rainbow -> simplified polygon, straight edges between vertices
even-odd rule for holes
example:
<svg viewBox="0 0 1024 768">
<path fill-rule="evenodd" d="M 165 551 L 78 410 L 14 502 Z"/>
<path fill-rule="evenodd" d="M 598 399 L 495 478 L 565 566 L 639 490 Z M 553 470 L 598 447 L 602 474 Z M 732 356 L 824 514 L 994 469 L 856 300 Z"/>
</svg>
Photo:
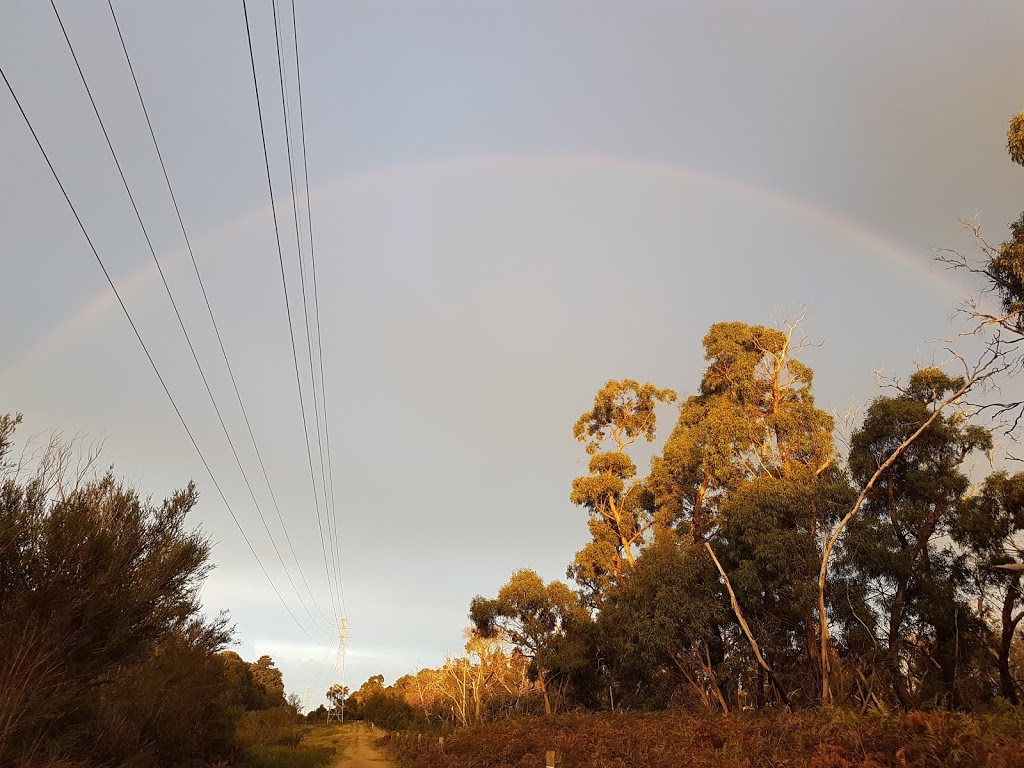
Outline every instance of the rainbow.
<svg viewBox="0 0 1024 768">
<path fill-rule="evenodd" d="M 948 271 L 937 267 L 928 253 L 916 252 L 880 234 L 863 224 L 774 189 L 688 167 L 662 164 L 617 155 L 556 153 L 526 153 L 520 154 L 450 156 L 426 162 L 390 167 L 354 174 L 315 187 L 309 191 L 314 201 L 350 187 L 396 184 L 420 177 L 453 173 L 519 170 L 526 168 L 576 170 L 583 172 L 600 172 L 697 185 L 774 209 L 781 213 L 808 221 L 841 238 L 845 238 L 880 256 L 897 262 L 941 286 L 951 297 L 951 308 L 965 292 L 964 286 L 956 282 Z M 85 331 L 104 314 L 115 309 L 117 303 L 105 284 L 102 290 L 89 298 L 31 346 L 28 352 L 0 373 L 0 393 L 29 374 L 34 368 Z M 269 217 L 269 207 L 261 207 L 238 216 L 194 239 L 197 243 L 212 237 L 226 237 L 232 232 L 263 225 Z M 157 278 L 156 267 L 147 261 L 146 265 L 117 282 L 122 295 L 129 295 L 144 288 Z M 188 257 L 183 248 L 171 255 L 166 264 L 175 263 Z M 202 246 L 197 248 L 198 258 L 203 259 Z"/>
</svg>

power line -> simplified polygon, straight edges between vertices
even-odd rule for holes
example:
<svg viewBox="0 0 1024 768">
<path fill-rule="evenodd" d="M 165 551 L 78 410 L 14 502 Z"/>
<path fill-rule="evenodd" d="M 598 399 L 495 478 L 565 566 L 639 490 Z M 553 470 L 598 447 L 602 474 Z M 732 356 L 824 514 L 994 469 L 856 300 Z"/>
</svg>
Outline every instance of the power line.
<svg viewBox="0 0 1024 768">
<path fill-rule="evenodd" d="M 313 282 L 314 313 L 318 351 L 319 370 L 321 390 L 321 400 L 324 418 L 324 429 L 327 452 L 327 460 L 331 505 L 334 516 L 334 528 L 336 540 L 336 554 L 341 558 L 337 540 L 339 529 L 339 522 L 334 492 L 333 464 L 331 454 L 329 425 L 327 411 L 326 389 L 324 383 L 323 355 L 316 272 L 315 250 L 310 198 L 303 102 L 303 94 L 296 18 L 295 0 L 291 0 L 293 39 L 294 45 L 303 171 L 310 250 L 311 269 Z M 345 606 L 343 585 L 340 573 L 340 559 L 339 562 L 339 589 L 344 616 L 347 612 Z"/>
<path fill-rule="evenodd" d="M 225 346 L 193 249 L 155 132 L 128 49 L 119 24 L 112 0 L 108 0 L 108 5 L 125 57 L 163 176 L 204 300 L 233 389 L 247 428 L 249 436 L 291 554 L 301 578 L 314 606 L 326 622 L 332 623 L 317 604 L 296 553 L 253 431 Z"/>
<path fill-rule="evenodd" d="M 326 572 L 333 605 L 337 615 L 338 607 L 331 581 L 330 567 L 327 561 L 327 545 L 324 538 L 310 444 L 308 434 L 308 422 L 306 416 L 297 356 L 293 324 L 288 293 L 280 231 L 274 197 L 268 150 L 257 76 L 250 24 L 246 0 L 242 0 L 243 11 L 257 108 L 274 229 L 276 246 L 278 255 L 295 373 L 298 391 L 303 432 L 305 439 L 315 506 Z"/>
<path fill-rule="evenodd" d="M 309 314 L 309 300 L 307 294 L 305 273 L 302 255 L 302 247 L 292 147 L 287 85 L 281 51 L 282 41 L 277 9 L 277 0 L 272 0 L 272 5 L 282 111 L 293 219 L 303 307 L 303 314 L 309 362 L 309 366 L 321 476 L 324 498 L 324 512 L 327 519 L 328 536 L 332 553 L 332 561 L 340 595 L 340 574 L 338 566 L 337 539 L 336 534 L 332 537 L 332 517 L 328 502 L 327 474 L 324 462 L 323 435 L 320 426 L 320 416 L 316 386 L 316 367 L 314 360 Z"/>
<path fill-rule="evenodd" d="M 73 215 L 87 243 L 102 271 L 162 388 L 231 517 L 260 568 L 282 605 L 300 630 L 312 641 L 319 645 L 323 643 L 310 635 L 298 620 L 284 599 L 246 534 L 182 414 L 126 306 L 78 212 L 74 205 L 30 120 L 1 65 L 0 74 L 38 148 Z"/>
<path fill-rule="evenodd" d="M 148 248 L 156 266 L 166 293 L 216 414 L 222 430 L 260 518 L 269 537 L 287 578 L 298 598 L 300 603 L 314 625 L 317 626 L 317 620 L 313 617 L 293 581 L 256 498 L 213 393 L 189 335 L 142 217 L 100 112 L 62 19 L 54 1 L 50 0 L 52 7 L 85 90 L 135 214 Z"/>
</svg>

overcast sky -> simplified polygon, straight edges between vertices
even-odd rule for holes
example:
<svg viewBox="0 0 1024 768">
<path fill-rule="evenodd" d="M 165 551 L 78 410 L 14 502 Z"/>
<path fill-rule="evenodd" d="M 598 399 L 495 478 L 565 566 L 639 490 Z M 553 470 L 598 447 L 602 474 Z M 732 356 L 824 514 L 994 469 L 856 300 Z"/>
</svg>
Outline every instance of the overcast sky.
<svg viewBox="0 0 1024 768">
<path fill-rule="evenodd" d="M 999 241 L 1023 205 L 1024 173 L 1005 158 L 1005 125 L 1024 105 L 1019 55 L 1024 6 L 1018 2 L 683 3 L 627 2 L 297 2 L 298 36 L 341 578 L 350 630 L 346 680 L 351 686 L 380 671 L 389 680 L 461 649 L 469 600 L 494 593 L 516 568 L 530 567 L 555 580 L 586 540 L 585 514 L 567 502 L 572 477 L 584 471 L 586 457 L 570 428 L 606 379 L 630 377 L 692 394 L 703 370 L 701 339 L 713 321 L 769 324 L 805 305 L 819 404 L 835 409 L 876 396 L 875 369 L 900 374 L 941 355 L 930 341 L 954 333 L 957 302 L 976 286 L 931 264 L 933 247 L 970 248 L 955 219 L 979 213 L 990 240 Z M 104 460 L 157 500 L 194 477 L 203 496 L 193 519 L 213 538 L 216 567 L 203 592 L 207 610 L 231 609 L 244 657 L 275 656 L 290 692 L 325 683 L 337 645 L 312 643 L 277 599 L 199 461 L 7 90 L 0 87 L 0 328 L 0 409 L 25 413 L 22 437 L 56 428 L 106 438 Z M 325 618 L 335 621 L 310 479 L 241 2 L 117 2 L 113 3 L 242 395 L 304 578 Z M 234 511 L 282 595 L 307 632 L 320 639 L 291 589 L 224 439 L 49 3 L 9 0 L 0 11 L 0 61 Z M 58 6 L 210 384 L 293 580 L 303 590 L 234 397 L 105 1 L 61 2 Z M 250 0 L 249 13 L 312 447 L 317 451 L 270 1 Z M 294 60 L 286 57 L 289 109 L 297 114 Z M 670 407 L 661 413 L 660 438 L 674 423 Z M 290 14 L 282 7 L 282 32 L 291 41 Z"/>
</svg>

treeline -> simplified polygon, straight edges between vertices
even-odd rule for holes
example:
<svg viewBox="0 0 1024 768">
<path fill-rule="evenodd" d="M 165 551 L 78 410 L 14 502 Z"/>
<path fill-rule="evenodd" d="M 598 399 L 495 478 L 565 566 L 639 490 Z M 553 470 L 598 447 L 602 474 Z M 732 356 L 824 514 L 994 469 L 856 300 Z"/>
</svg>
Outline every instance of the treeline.
<svg viewBox="0 0 1024 768">
<path fill-rule="evenodd" d="M 247 713 L 286 707 L 283 681 L 269 656 L 250 664 L 225 648 L 232 636 L 227 617 L 203 618 L 197 593 L 210 567 L 210 541 L 184 524 L 198 498 L 192 484 L 156 505 L 109 473 L 97 477 L 92 473 L 98 451 L 79 440 L 64 442 L 56 434 L 33 461 L 31 449 L 14 455 L 13 438 L 21 416 L 0 415 L 0 766 L 171 765 L 225 761 L 242 758 L 235 730 Z"/>
<path fill-rule="evenodd" d="M 573 427 L 589 458 L 588 472 L 573 481 L 570 500 L 587 514 L 590 536 L 567 569 L 575 587 L 519 569 L 494 597 L 477 596 L 470 605 L 471 636 L 466 655 L 377 692 L 413 721 L 464 724 L 534 711 L 686 708 L 706 712 L 840 705 L 864 712 L 938 708 L 978 710 L 998 700 L 1020 703 L 1024 656 L 1018 629 L 1024 614 L 1020 585 L 1024 518 L 1024 473 L 993 471 L 983 478 L 971 474 L 994 448 L 993 428 L 1013 430 L 1024 411 L 1020 401 L 971 406 L 990 385 L 1020 369 L 1024 326 L 1024 214 L 1003 244 L 992 248 L 979 238 L 979 259 L 948 252 L 942 260 L 980 276 L 1001 305 L 994 314 L 973 303 L 965 306 L 979 350 L 972 360 L 954 352 L 955 372 L 923 367 L 869 404 L 855 429 L 846 430 L 814 402 L 812 369 L 800 360 L 799 320 L 774 329 L 737 322 L 715 323 L 703 340 L 707 367 L 694 395 L 680 402 L 671 434 L 643 477 L 631 455 L 637 441 L 655 439 L 657 408 L 677 401 L 675 391 L 631 380 L 608 381 Z M 1024 113 L 1011 123 L 1009 148 L 1012 160 L 1024 164 Z"/>
</svg>

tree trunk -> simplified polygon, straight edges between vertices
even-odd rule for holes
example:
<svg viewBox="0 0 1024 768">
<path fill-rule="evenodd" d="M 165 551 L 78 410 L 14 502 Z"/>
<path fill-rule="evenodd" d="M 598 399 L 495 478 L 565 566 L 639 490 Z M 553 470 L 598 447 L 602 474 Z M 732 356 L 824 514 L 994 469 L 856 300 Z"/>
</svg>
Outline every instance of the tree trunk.
<svg viewBox="0 0 1024 768">
<path fill-rule="evenodd" d="M 545 715 L 551 716 L 552 712 L 552 707 L 550 702 L 546 680 L 546 674 L 543 668 L 538 665 L 538 682 L 540 686 L 543 698 L 545 709 Z"/>
<path fill-rule="evenodd" d="M 758 663 L 765 672 L 779 702 L 789 708 L 788 698 L 777 680 L 771 667 L 763 657 L 759 647 L 742 613 L 729 579 L 713 551 L 709 542 L 705 541 L 705 546 L 719 572 L 723 579 L 729 595 L 733 611 L 752 649 Z"/>
<path fill-rule="evenodd" d="M 1013 637 L 1017 626 L 1024 614 L 1023 612 L 1014 617 L 1012 611 L 1019 594 L 1019 587 L 1022 575 L 1020 572 L 1013 574 L 1009 582 L 1003 603 L 1001 615 L 1001 632 L 1000 645 L 998 651 L 998 666 L 1000 682 L 1000 694 L 1015 706 L 1020 703 L 1015 683 L 1010 672 L 1009 663 Z"/>
</svg>

